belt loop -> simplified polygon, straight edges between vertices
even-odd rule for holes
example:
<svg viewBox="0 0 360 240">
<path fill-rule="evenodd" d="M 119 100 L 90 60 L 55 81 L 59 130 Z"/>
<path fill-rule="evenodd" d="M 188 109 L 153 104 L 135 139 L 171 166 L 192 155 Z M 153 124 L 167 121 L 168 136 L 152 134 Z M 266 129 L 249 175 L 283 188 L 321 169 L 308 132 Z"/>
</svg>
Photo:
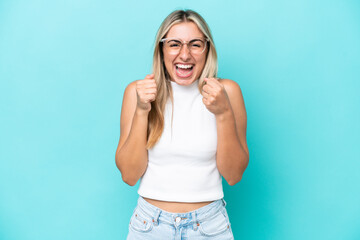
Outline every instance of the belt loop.
<svg viewBox="0 0 360 240">
<path fill-rule="evenodd" d="M 222 200 L 224 207 L 226 207 L 227 203 L 226 202 L 223 197 Z"/>
<path fill-rule="evenodd" d="M 196 212 L 195 211 L 191 213 L 194 224 L 193 227 L 194 231 L 197 231 L 199 224 L 196 217 Z"/>
<path fill-rule="evenodd" d="M 160 209 L 157 209 L 155 216 L 153 220 L 155 226 L 157 226 L 159 223 L 159 219 L 158 221 L 161 211 Z"/>
</svg>

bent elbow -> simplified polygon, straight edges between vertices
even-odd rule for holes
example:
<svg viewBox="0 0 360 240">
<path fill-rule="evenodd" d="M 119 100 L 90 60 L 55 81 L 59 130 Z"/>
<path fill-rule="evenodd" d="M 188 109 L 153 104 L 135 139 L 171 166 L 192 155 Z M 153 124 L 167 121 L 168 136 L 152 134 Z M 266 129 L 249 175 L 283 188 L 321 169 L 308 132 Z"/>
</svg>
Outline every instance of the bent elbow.
<svg viewBox="0 0 360 240">
<path fill-rule="evenodd" d="M 230 186 L 234 186 L 237 182 L 235 181 L 227 181 Z"/>
<path fill-rule="evenodd" d="M 121 167 L 118 160 L 116 158 L 116 165 L 119 170 L 120 171 L 123 182 L 124 182 L 130 186 L 132 186 L 136 185 L 136 184 L 138 180 L 139 179 L 136 179 L 128 174 L 125 174 L 125 172 L 124 168 Z"/>
<path fill-rule="evenodd" d="M 234 186 L 235 185 L 239 182 L 241 181 L 242 177 L 243 176 L 238 176 L 240 177 L 229 179 L 228 178 L 227 182 L 230 186 Z"/>
<path fill-rule="evenodd" d="M 131 170 L 137 168 L 137 166 L 128 165 L 120 164 L 120 162 L 118 158 L 116 161 L 116 164 L 121 174 L 122 179 L 127 185 L 131 186 L 135 186 L 141 177 L 138 172 Z"/>
<path fill-rule="evenodd" d="M 122 180 L 127 184 L 130 186 L 135 186 L 137 182 L 137 180 L 133 178 L 127 177 L 123 175 L 122 176 Z"/>
</svg>

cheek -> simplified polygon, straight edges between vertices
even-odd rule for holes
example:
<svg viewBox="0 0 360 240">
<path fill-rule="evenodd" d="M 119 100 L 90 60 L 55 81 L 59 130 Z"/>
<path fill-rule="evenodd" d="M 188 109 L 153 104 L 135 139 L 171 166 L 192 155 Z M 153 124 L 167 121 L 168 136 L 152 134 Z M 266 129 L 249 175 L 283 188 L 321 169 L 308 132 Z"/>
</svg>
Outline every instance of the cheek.
<svg viewBox="0 0 360 240">
<path fill-rule="evenodd" d="M 172 59 L 168 56 L 164 55 L 164 61 L 166 69 L 168 72 L 171 72 L 172 68 Z"/>
<path fill-rule="evenodd" d="M 172 70 L 172 66 L 171 62 L 165 62 L 165 69 L 171 76 Z"/>
<path fill-rule="evenodd" d="M 198 62 L 199 69 L 197 70 L 202 71 L 203 71 L 204 65 L 205 67 L 205 61 L 206 63 L 205 59 L 199 59 Z"/>
</svg>

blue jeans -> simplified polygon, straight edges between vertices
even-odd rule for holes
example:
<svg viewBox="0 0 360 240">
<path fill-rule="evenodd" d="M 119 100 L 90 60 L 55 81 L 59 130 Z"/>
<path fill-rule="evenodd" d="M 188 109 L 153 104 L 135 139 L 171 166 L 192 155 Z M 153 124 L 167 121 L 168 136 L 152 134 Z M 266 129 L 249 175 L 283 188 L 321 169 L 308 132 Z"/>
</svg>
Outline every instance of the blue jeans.
<svg viewBox="0 0 360 240">
<path fill-rule="evenodd" d="M 184 213 L 171 213 L 160 209 L 148 202 L 140 196 L 136 207 L 130 220 L 129 229 L 127 240 L 202 240 L 206 239 L 219 240 L 234 240 L 227 212 L 225 207 L 226 203 L 224 199 L 217 200 L 205 206 L 190 212 Z"/>
</svg>

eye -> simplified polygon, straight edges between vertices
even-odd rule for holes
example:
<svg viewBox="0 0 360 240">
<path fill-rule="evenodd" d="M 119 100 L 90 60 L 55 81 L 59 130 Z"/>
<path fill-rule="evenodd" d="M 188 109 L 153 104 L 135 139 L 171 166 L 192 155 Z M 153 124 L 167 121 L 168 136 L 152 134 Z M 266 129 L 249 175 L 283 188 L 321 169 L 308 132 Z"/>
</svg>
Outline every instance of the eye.
<svg viewBox="0 0 360 240">
<path fill-rule="evenodd" d="M 180 44 L 176 43 L 173 43 L 168 46 L 172 47 L 180 47 Z"/>
<path fill-rule="evenodd" d="M 171 40 L 167 42 L 167 45 L 172 48 L 176 48 L 181 47 L 181 42 L 175 40 Z"/>
<path fill-rule="evenodd" d="M 194 40 L 190 42 L 190 47 L 193 48 L 202 48 L 204 47 L 204 43 L 200 40 Z"/>
<path fill-rule="evenodd" d="M 200 48 L 202 46 L 199 44 L 191 44 L 191 47 Z"/>
</svg>

